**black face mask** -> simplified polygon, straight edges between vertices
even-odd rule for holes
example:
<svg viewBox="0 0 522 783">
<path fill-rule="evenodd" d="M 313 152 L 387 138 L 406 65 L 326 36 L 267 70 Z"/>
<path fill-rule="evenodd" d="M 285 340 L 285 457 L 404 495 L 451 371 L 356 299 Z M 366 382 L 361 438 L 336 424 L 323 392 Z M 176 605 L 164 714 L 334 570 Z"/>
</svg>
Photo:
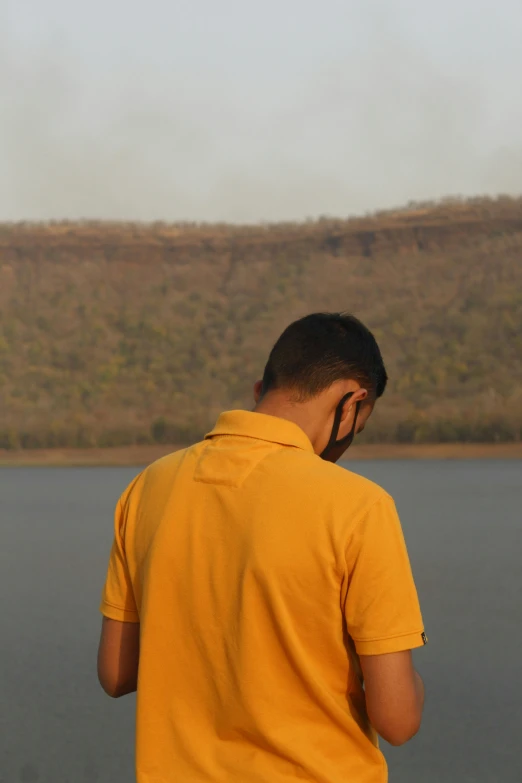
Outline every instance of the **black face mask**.
<svg viewBox="0 0 522 783">
<path fill-rule="evenodd" d="M 353 424 L 350 433 L 340 440 L 337 439 L 345 402 L 352 397 L 353 392 L 349 392 L 340 401 L 336 409 L 332 430 L 328 444 L 320 455 L 321 458 L 327 461 L 336 462 L 337 460 L 351 444 L 354 438 L 360 405 L 360 401 L 356 403 Z"/>
</svg>

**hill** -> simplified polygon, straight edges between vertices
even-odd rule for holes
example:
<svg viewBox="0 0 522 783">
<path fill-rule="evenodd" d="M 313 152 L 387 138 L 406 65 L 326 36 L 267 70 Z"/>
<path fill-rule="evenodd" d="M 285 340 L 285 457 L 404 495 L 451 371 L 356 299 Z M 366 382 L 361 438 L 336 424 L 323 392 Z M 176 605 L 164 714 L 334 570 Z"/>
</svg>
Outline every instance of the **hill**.
<svg viewBox="0 0 522 783">
<path fill-rule="evenodd" d="M 454 201 L 343 221 L 324 219 L 304 223 L 245 227 L 232 226 L 98 223 L 0 224 L 0 448 L 114 446 L 138 443 L 185 443 L 210 428 L 220 409 L 250 406 L 252 382 L 261 375 L 268 349 L 285 325 L 295 318 L 315 310 L 350 310 L 368 324 L 380 342 L 392 382 L 364 436 L 366 442 L 502 442 L 522 440 L 522 200 L 506 198 Z"/>
</svg>

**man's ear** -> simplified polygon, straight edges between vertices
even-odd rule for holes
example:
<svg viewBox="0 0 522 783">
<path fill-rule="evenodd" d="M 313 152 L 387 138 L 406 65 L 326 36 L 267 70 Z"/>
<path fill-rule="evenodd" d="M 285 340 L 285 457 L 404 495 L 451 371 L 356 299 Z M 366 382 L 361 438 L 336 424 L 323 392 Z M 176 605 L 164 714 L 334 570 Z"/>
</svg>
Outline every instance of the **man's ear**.
<svg viewBox="0 0 522 783">
<path fill-rule="evenodd" d="M 344 403 L 343 410 L 341 418 L 341 423 L 344 423 L 348 418 L 352 419 L 355 409 L 356 404 L 359 402 L 363 402 L 368 397 L 368 393 L 367 389 L 363 388 L 359 388 L 354 391 L 351 397 Z"/>
<path fill-rule="evenodd" d="M 262 385 L 263 385 L 261 380 L 259 380 L 255 382 L 254 387 L 254 399 L 256 404 L 258 403 L 261 398 L 262 392 Z"/>
</svg>

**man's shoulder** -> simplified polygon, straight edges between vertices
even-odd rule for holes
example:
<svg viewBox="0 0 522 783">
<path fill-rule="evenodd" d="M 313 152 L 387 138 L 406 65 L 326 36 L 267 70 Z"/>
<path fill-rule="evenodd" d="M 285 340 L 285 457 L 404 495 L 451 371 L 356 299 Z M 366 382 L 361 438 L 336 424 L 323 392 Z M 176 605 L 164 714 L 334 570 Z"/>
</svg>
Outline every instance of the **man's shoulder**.
<svg viewBox="0 0 522 783">
<path fill-rule="evenodd" d="M 185 447 L 187 448 L 177 449 L 159 458 L 148 465 L 144 472 L 145 473 L 153 473 L 151 474 L 161 473 L 165 471 L 169 471 L 173 468 L 177 467 L 182 461 L 187 452 L 193 447 Z"/>
<path fill-rule="evenodd" d="M 331 480 L 335 482 L 339 487 L 346 491 L 355 492 L 369 501 L 367 502 L 372 502 L 385 499 L 390 497 L 387 491 L 381 486 L 372 480 L 365 477 L 349 469 L 346 464 L 341 465 L 330 463 L 325 463 L 331 470 Z"/>
<path fill-rule="evenodd" d="M 185 456 L 189 449 L 185 448 L 171 452 L 157 459 L 144 467 L 138 475 L 134 478 L 125 491 L 122 496 L 122 500 L 132 493 L 135 495 L 140 493 L 146 485 L 164 478 L 171 478 L 173 473 L 177 471 Z"/>
<path fill-rule="evenodd" d="M 173 479 L 177 474 L 189 448 L 174 451 L 159 458 L 143 468 L 129 484 L 120 497 L 119 504 L 126 514 L 133 514 L 139 509 L 154 509 L 171 490 Z"/>
<path fill-rule="evenodd" d="M 202 445 L 198 443 L 192 446 L 176 450 L 161 457 L 148 465 L 143 471 L 141 475 L 144 483 L 161 482 L 162 480 L 171 481 L 174 474 L 176 474 L 189 454 Z"/>
<path fill-rule="evenodd" d="M 369 504 L 378 500 L 391 499 L 386 490 L 375 482 L 351 470 L 344 464 L 331 463 L 320 458 L 316 454 L 300 453 L 300 459 L 292 460 L 294 477 L 301 481 L 312 484 L 318 492 L 324 492 L 336 499 L 341 503 L 346 502 L 346 498 L 355 496 L 365 500 Z"/>
</svg>

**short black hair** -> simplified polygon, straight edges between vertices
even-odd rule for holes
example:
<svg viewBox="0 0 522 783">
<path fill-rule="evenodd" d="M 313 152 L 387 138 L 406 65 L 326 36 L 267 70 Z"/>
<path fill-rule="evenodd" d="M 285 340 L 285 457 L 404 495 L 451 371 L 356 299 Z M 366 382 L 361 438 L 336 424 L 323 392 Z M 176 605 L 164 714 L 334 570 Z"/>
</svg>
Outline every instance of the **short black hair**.
<svg viewBox="0 0 522 783">
<path fill-rule="evenodd" d="M 288 389 L 294 391 L 300 401 L 312 398 L 326 389 L 337 380 L 354 379 L 366 388 L 373 399 L 379 398 L 384 392 L 388 378 L 380 350 L 373 334 L 355 316 L 345 313 L 314 313 L 299 319 L 286 328 L 272 349 L 263 376 L 262 394 L 275 389 Z"/>
</svg>

